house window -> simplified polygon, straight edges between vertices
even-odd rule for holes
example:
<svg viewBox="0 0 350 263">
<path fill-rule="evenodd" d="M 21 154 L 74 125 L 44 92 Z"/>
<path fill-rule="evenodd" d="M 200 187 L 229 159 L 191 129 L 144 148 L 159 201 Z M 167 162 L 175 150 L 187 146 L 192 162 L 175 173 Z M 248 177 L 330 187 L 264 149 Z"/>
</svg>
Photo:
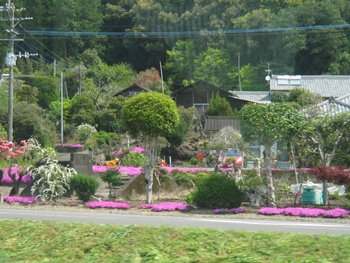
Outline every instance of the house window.
<svg viewBox="0 0 350 263">
<path fill-rule="evenodd" d="M 140 93 L 141 92 L 133 91 L 129 91 L 129 97 L 132 97 Z"/>
<path fill-rule="evenodd" d="M 209 106 L 209 104 L 207 103 L 194 103 L 193 106 L 195 108 L 194 119 L 197 119 L 208 110 Z"/>
</svg>

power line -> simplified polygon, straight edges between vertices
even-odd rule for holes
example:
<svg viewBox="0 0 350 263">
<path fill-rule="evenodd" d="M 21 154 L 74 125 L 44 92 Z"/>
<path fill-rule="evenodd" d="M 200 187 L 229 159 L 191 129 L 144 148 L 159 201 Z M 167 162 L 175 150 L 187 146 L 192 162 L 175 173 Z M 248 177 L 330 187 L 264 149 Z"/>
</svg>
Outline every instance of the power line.
<svg viewBox="0 0 350 263">
<path fill-rule="evenodd" d="M 286 32 L 301 31 L 315 30 L 326 29 L 339 29 L 350 28 L 350 24 L 337 24 L 333 25 L 306 26 L 298 27 L 276 28 L 247 29 L 227 30 L 212 30 L 204 31 L 200 30 L 192 31 L 177 31 L 145 32 L 83 32 L 61 31 L 25 31 L 33 35 L 42 36 L 71 36 L 75 37 L 86 36 L 121 36 L 125 37 L 144 36 L 182 36 L 201 35 L 205 36 L 210 35 L 228 35 L 241 34 L 264 33 Z"/>
</svg>

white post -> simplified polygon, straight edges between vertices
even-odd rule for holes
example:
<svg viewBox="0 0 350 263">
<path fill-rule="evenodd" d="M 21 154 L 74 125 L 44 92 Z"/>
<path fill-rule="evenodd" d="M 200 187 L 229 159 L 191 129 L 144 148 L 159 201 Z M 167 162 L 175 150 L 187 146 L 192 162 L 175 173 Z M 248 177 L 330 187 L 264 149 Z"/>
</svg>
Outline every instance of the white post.
<svg viewBox="0 0 350 263">
<path fill-rule="evenodd" d="M 172 164 L 172 159 L 170 155 L 169 157 L 169 165 L 171 168 Z"/>
<path fill-rule="evenodd" d="M 63 73 L 61 72 L 60 90 L 61 96 L 60 95 L 61 103 L 61 122 L 60 120 L 61 124 L 61 143 L 63 146 L 63 124 L 64 126 L 63 121 Z"/>
</svg>

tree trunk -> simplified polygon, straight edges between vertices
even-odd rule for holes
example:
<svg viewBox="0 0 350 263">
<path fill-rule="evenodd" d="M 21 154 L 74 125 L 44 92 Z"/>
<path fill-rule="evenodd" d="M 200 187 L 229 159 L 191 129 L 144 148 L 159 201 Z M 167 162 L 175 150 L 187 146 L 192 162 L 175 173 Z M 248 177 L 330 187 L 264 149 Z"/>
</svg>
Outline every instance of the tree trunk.
<svg viewBox="0 0 350 263">
<path fill-rule="evenodd" d="M 144 169 L 145 177 L 146 197 L 146 203 L 151 204 L 153 201 L 152 193 L 153 181 L 154 166 L 157 160 L 157 146 L 158 142 L 157 138 L 146 138 L 145 141 L 145 158 Z"/>
<path fill-rule="evenodd" d="M 322 180 L 323 189 L 322 194 L 323 199 L 324 203 L 324 205 L 328 205 L 329 204 L 328 199 L 328 193 L 327 184 L 327 180 L 323 179 L 325 180 Z"/>
<path fill-rule="evenodd" d="M 274 207 L 276 206 L 275 201 L 275 197 L 273 179 L 271 169 L 271 160 L 270 156 L 271 152 L 271 145 L 265 145 L 265 156 L 264 160 L 265 164 L 265 169 L 267 184 L 268 205 L 270 207 Z"/>
</svg>

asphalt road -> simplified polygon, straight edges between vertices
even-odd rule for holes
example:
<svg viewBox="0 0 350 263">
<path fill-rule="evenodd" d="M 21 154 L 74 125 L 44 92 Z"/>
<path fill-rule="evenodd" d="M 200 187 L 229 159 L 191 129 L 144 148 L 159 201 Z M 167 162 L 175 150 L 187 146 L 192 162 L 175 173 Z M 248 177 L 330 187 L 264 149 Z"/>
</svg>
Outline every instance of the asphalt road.
<svg viewBox="0 0 350 263">
<path fill-rule="evenodd" d="M 0 219 L 23 219 L 36 221 L 51 220 L 49 221 L 72 222 L 91 223 L 91 222 L 103 225 L 107 224 L 130 225 L 138 225 L 159 226 L 163 225 L 177 227 L 187 227 L 210 228 L 221 230 L 244 230 L 257 232 L 258 231 L 269 231 L 295 233 L 314 234 L 350 235 L 350 224 L 315 223 L 308 222 L 286 221 L 253 220 L 233 219 L 211 218 L 182 217 L 164 216 L 129 215 L 125 214 L 91 213 L 67 212 L 52 211 L 34 210 L 0 209 Z"/>
</svg>

